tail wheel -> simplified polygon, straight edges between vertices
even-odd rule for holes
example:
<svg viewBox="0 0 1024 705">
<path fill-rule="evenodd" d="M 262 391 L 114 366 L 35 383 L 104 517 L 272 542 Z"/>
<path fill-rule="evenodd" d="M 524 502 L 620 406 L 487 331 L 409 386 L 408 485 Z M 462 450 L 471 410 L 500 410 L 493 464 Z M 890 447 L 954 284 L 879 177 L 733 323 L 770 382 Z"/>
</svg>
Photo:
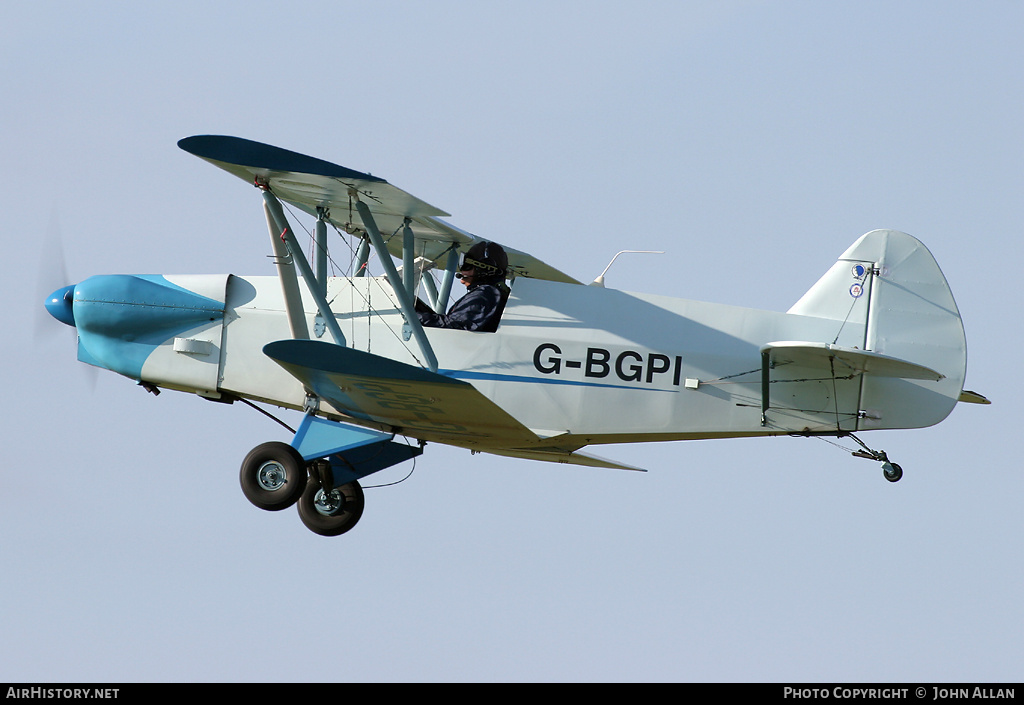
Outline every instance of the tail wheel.
<svg viewBox="0 0 1024 705">
<path fill-rule="evenodd" d="M 898 464 L 890 463 L 887 461 L 882 464 L 883 472 L 885 479 L 891 482 L 897 482 L 902 478 L 903 474 L 902 468 Z"/>
<path fill-rule="evenodd" d="M 349 531 L 360 520 L 364 507 L 364 497 L 361 485 L 356 481 L 335 488 L 329 492 L 325 492 L 317 480 L 310 479 L 298 503 L 298 511 L 303 524 L 313 532 L 323 536 L 337 536 Z"/>
<path fill-rule="evenodd" d="M 268 442 L 254 448 L 243 461 L 240 472 L 240 481 L 243 493 L 250 502 L 259 508 L 270 511 L 276 511 L 288 508 L 297 502 L 305 489 L 308 476 L 305 462 L 294 447 L 284 442 Z"/>
</svg>

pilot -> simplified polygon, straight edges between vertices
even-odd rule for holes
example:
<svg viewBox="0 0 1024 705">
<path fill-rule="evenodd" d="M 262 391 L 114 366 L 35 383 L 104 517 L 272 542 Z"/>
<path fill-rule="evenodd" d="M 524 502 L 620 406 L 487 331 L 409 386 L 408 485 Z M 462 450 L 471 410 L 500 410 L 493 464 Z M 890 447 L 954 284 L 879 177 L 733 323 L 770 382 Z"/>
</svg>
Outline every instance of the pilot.
<svg viewBox="0 0 1024 705">
<path fill-rule="evenodd" d="M 477 242 L 465 255 L 458 275 L 468 292 L 459 300 L 453 304 L 446 314 L 440 314 L 430 310 L 424 305 L 417 301 L 417 312 L 423 326 L 490 332 L 496 330 L 500 316 L 509 292 L 508 287 L 504 284 L 508 263 L 507 255 L 499 244 L 491 242 Z"/>
</svg>

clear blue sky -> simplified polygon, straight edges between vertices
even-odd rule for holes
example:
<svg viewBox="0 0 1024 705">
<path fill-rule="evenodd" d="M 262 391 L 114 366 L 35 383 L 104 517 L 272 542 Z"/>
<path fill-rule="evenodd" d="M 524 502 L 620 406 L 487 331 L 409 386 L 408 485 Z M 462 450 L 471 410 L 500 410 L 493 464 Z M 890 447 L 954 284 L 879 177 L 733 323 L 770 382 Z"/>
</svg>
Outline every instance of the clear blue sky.
<svg viewBox="0 0 1024 705">
<path fill-rule="evenodd" d="M 1024 660 L 1020 426 L 1021 279 L 1024 177 L 1024 5 L 1019 2 L 517 2 L 41 2 L 9 4 L 0 23 L 0 194 L 7 244 L 3 265 L 5 475 L 0 497 L 0 681 L 500 680 L 897 681 L 1019 681 Z M 237 484 L 239 461 L 258 442 L 283 438 L 278 427 L 240 404 L 227 407 L 168 392 L 156 398 L 109 372 L 92 379 L 66 330 L 34 331 L 42 296 L 61 282 L 53 267 L 37 273 L 50 223 L 61 231 L 72 281 L 100 272 L 272 274 L 260 201 L 244 184 L 175 148 L 178 138 L 199 133 L 235 133 L 371 172 L 452 213 L 453 224 L 535 254 L 583 281 L 595 277 L 620 248 L 667 250 L 668 255 L 621 258 L 607 277 L 611 287 L 778 310 L 786 310 L 861 233 L 877 228 L 903 229 L 927 243 L 948 277 L 967 328 L 970 387 L 994 399 L 992 407 L 962 406 L 937 428 L 867 436 L 903 464 L 903 482 L 885 483 L 878 467 L 816 440 L 774 439 L 606 447 L 595 452 L 650 469 L 646 474 L 548 465 L 431 446 L 403 485 L 367 491 L 367 512 L 354 532 L 333 541 L 310 534 L 291 511 L 268 515 L 247 504 Z"/>
</svg>

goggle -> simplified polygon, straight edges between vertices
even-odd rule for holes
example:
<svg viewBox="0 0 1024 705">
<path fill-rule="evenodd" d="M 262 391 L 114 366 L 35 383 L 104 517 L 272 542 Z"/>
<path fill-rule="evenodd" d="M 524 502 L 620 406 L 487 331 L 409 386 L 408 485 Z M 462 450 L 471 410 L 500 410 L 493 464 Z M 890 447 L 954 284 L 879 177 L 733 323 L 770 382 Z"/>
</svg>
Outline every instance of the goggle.
<svg viewBox="0 0 1024 705">
<path fill-rule="evenodd" d="M 479 269 L 486 273 L 492 273 L 497 274 L 499 271 L 497 267 L 489 264 L 465 257 L 459 271 L 465 271 L 471 269 Z"/>
</svg>

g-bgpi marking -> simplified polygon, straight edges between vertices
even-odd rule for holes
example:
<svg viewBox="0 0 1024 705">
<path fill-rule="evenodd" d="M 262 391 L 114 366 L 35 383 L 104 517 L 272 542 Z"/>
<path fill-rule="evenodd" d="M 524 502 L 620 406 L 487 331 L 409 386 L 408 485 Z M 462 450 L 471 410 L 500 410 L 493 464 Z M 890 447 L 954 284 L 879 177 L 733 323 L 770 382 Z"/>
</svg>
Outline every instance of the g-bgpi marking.
<svg viewBox="0 0 1024 705">
<path fill-rule="evenodd" d="M 562 357 L 562 350 L 555 343 L 543 343 L 534 350 L 533 365 L 540 373 L 561 375 L 563 370 L 582 369 L 585 378 L 603 379 L 613 375 L 623 382 L 637 382 L 653 385 L 657 376 L 672 372 L 672 386 L 679 386 L 682 378 L 682 356 L 677 355 L 673 358 L 661 353 L 649 352 L 645 355 L 632 349 L 619 352 L 612 360 L 612 352 L 607 349 L 599 347 L 588 347 L 585 356 L 581 359 L 566 359 Z M 659 377 L 657 381 L 662 383 L 663 379 Z"/>
</svg>

